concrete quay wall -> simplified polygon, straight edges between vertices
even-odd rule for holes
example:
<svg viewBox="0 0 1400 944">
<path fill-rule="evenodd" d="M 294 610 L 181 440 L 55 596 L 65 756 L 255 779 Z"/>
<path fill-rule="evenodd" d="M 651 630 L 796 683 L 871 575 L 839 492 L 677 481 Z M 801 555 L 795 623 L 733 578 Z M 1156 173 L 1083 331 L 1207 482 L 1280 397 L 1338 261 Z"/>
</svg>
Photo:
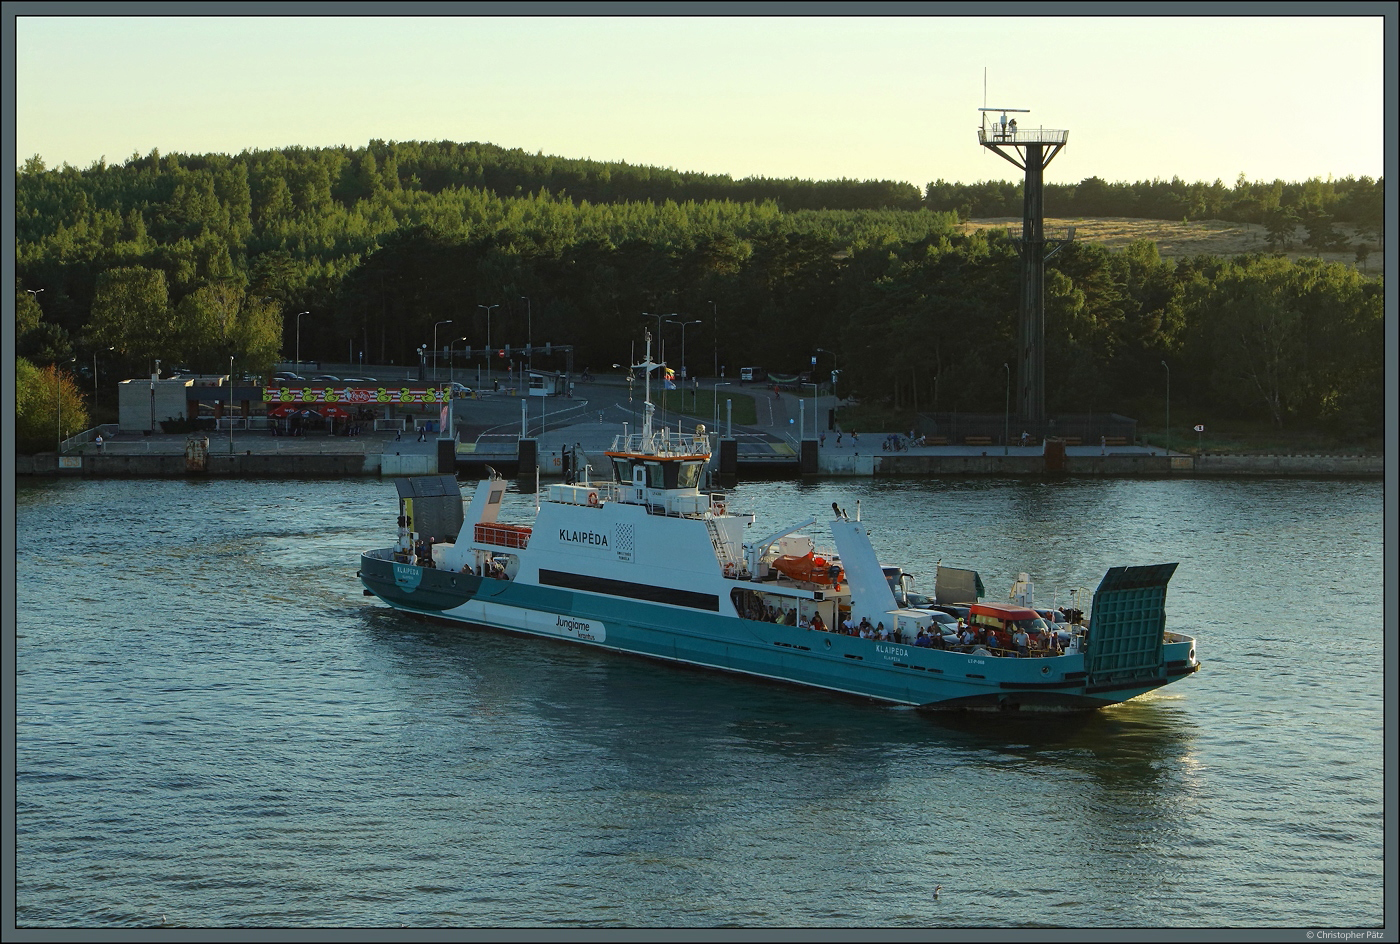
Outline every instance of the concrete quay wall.
<svg viewBox="0 0 1400 944">
<path fill-rule="evenodd" d="M 16 475 L 99 477 L 218 477 L 271 478 L 422 475 L 436 473 L 436 457 L 422 454 L 384 455 L 377 453 L 264 453 L 208 454 L 204 471 L 189 469 L 185 455 L 176 453 L 94 454 L 61 457 L 48 453 L 14 458 Z M 1376 478 L 1384 476 L 1384 458 L 1379 456 L 1241 456 L 1221 455 L 1191 456 L 1133 455 L 1077 456 L 1066 456 L 1060 474 L 1082 476 L 1335 476 Z M 922 477 L 985 475 L 1010 476 L 1042 476 L 1047 474 L 1044 456 L 923 454 L 861 455 L 820 452 L 817 474 L 832 476 L 899 476 Z M 605 468 L 597 461 L 594 469 Z"/>
<path fill-rule="evenodd" d="M 204 470 L 190 470 L 184 454 L 147 454 L 87 455 L 68 457 L 62 468 L 55 453 L 16 457 L 16 474 L 69 477 L 186 477 L 257 478 L 375 476 L 382 474 L 429 474 L 436 471 L 435 458 L 424 456 L 392 457 L 388 459 L 421 459 L 412 470 L 392 471 L 381 468 L 383 457 L 378 454 L 212 454 L 207 457 Z"/>
<path fill-rule="evenodd" d="M 1307 456 L 1153 455 L 1141 454 L 1066 456 L 1061 470 L 1047 470 L 1043 455 L 982 455 L 908 454 L 857 456 L 824 453 L 819 456 L 818 474 L 836 476 L 901 476 L 924 477 L 974 475 L 1031 476 L 1058 474 L 1081 476 L 1301 476 L 1333 476 L 1379 478 L 1385 474 L 1383 456 Z"/>
<path fill-rule="evenodd" d="M 1383 477 L 1385 469 L 1383 456 L 1337 456 L 1315 455 L 1259 456 L 1205 455 L 1195 458 L 1193 471 L 1199 475 L 1228 475 L 1232 476 L 1251 475 L 1276 476 L 1283 475 L 1318 476 Z"/>
</svg>

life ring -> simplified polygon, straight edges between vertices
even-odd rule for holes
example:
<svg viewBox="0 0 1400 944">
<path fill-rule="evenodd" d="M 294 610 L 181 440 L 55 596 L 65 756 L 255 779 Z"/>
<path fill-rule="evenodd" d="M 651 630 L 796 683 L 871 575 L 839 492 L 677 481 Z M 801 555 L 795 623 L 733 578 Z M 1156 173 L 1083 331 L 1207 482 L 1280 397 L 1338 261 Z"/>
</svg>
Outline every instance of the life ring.
<svg viewBox="0 0 1400 944">
<path fill-rule="evenodd" d="M 722 501 L 717 501 L 712 503 L 712 514 L 715 516 L 724 516 L 726 512 L 726 504 Z"/>
<path fill-rule="evenodd" d="M 588 493 L 587 500 L 590 507 L 598 507 L 600 504 L 598 493 L 595 491 L 591 491 Z"/>
</svg>

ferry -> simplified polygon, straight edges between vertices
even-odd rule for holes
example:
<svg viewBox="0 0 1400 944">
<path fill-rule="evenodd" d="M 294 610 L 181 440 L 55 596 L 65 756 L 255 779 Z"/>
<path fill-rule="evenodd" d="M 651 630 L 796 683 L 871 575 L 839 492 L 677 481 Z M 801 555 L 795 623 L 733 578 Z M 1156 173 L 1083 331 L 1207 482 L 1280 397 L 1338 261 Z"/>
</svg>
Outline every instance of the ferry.
<svg viewBox="0 0 1400 944">
<path fill-rule="evenodd" d="M 1113 705 L 1169 684 L 1200 669 L 1194 638 L 1165 629 L 1165 592 L 1177 564 L 1113 567 L 1102 578 L 1087 614 L 1072 608 L 1074 622 L 1049 622 L 1022 591 L 1015 606 L 974 603 L 963 637 L 950 634 L 943 614 L 899 602 L 862 522 L 834 504 L 827 523 L 836 548 L 820 549 L 800 531 L 817 523 L 815 516 L 769 529 L 753 514 L 728 507 L 728 493 L 702 486 L 711 448 L 703 425 L 690 433 L 654 427 L 649 378 L 654 369 L 647 337 L 647 390 L 641 430 L 623 430 L 606 454 L 611 467 L 607 481 L 552 484 L 541 496 L 533 522 L 510 522 L 499 517 L 507 482 L 493 472 L 477 484 L 466 506 L 457 480 L 448 474 L 395 480 L 400 502 L 396 545 L 362 553 L 358 575 L 366 594 L 416 616 L 568 642 L 922 708 L 1002 710 L 1087 710 Z"/>
</svg>

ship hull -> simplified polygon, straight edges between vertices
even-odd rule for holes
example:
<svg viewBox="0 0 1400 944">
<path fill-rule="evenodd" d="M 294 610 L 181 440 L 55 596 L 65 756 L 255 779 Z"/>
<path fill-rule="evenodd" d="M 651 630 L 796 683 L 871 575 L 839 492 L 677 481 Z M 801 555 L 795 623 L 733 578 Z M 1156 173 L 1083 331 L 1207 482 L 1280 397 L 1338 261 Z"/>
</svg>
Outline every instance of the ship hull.
<svg viewBox="0 0 1400 944">
<path fill-rule="evenodd" d="M 1192 658 L 1181 665 L 1166 664 L 1156 678 L 1096 686 L 1086 676 L 1082 655 L 1018 659 L 923 648 L 602 595 L 395 563 L 383 551 L 363 554 L 359 576 L 367 592 L 400 611 L 464 625 L 529 634 L 661 660 L 751 676 L 920 708 L 1076 711 L 1110 706 L 1162 686 L 1199 667 Z"/>
</svg>

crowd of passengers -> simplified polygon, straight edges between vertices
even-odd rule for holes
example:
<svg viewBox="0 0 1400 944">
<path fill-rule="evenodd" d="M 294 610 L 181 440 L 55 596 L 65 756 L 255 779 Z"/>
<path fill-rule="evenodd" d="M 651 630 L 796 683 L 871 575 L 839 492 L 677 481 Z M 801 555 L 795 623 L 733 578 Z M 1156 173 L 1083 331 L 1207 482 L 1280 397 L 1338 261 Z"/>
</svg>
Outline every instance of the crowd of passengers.
<svg viewBox="0 0 1400 944">
<path fill-rule="evenodd" d="M 1030 656 L 1060 654 L 1071 635 L 1068 630 L 1058 630 L 1041 621 L 1031 629 L 1014 625 L 1009 629 L 967 623 L 959 617 L 955 634 L 950 632 L 946 638 L 935 626 L 931 632 L 921 627 L 913 637 L 897 628 L 887 628 L 881 620 L 872 625 L 868 618 L 862 617 L 858 623 L 850 617 L 835 627 L 828 627 L 819 614 L 799 616 L 796 608 L 783 608 L 755 603 L 739 614 L 745 618 L 880 641 L 887 641 L 919 647 L 969 652 L 980 647 L 998 655 Z"/>
</svg>

